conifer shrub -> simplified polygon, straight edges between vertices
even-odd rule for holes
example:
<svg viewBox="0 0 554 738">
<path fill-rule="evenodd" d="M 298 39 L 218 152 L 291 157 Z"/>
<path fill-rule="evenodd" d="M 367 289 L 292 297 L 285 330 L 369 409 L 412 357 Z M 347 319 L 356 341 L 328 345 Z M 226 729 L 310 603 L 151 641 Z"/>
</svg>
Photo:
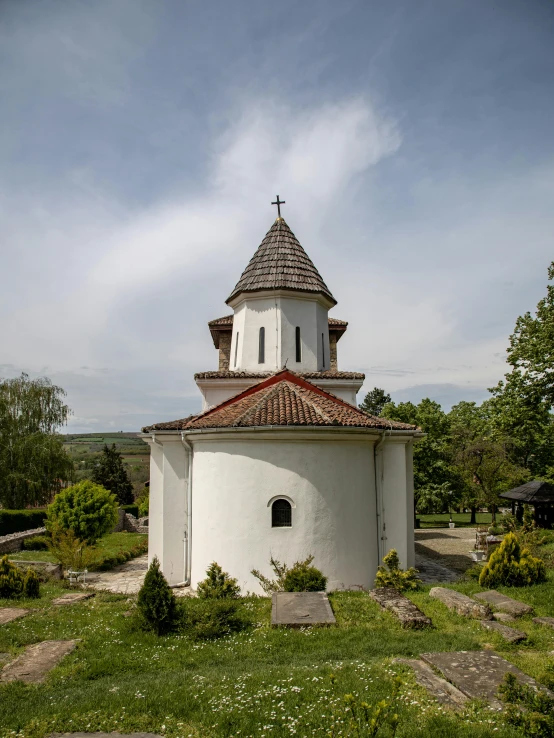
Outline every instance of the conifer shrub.
<svg viewBox="0 0 554 738">
<path fill-rule="evenodd" d="M 489 588 L 501 585 L 512 586 L 525 586 L 546 581 L 546 568 L 544 562 L 540 559 L 531 555 L 529 549 L 521 547 L 517 536 L 513 533 L 508 533 L 500 545 L 491 555 L 488 562 L 483 568 L 479 580 L 480 586 Z"/>
<path fill-rule="evenodd" d="M 325 591 L 327 583 L 327 578 L 320 570 L 315 567 L 311 566 L 314 556 L 310 556 L 303 561 L 295 562 L 293 566 L 286 572 L 283 583 L 283 590 L 289 592 L 302 592 Z"/>
<path fill-rule="evenodd" d="M 536 690 L 525 684 L 519 683 L 513 674 L 507 673 L 498 691 L 500 698 L 507 706 L 504 715 L 507 724 L 521 729 L 523 735 L 538 738 L 551 738 L 554 734 L 554 698 L 545 690 Z"/>
<path fill-rule="evenodd" d="M 10 562 L 6 554 L 0 560 L 0 598 L 4 598 L 9 599 L 18 597 L 23 594 L 24 586 L 24 576 L 18 567 Z"/>
<path fill-rule="evenodd" d="M 23 593 L 25 597 L 32 598 L 38 598 L 40 595 L 40 581 L 38 576 L 36 572 L 29 568 L 26 573 L 24 577 L 23 586 Z"/>
<path fill-rule="evenodd" d="M 89 544 L 93 544 L 114 527 L 117 521 L 117 515 L 118 505 L 116 496 L 103 487 L 88 480 L 84 480 L 58 493 L 49 507 L 46 524 L 48 530 L 60 529 L 66 531 L 71 530 L 80 541 Z"/>
<path fill-rule="evenodd" d="M 181 604 L 181 625 L 185 632 L 195 640 L 212 640 L 233 634 L 251 626 L 252 622 L 247 612 L 240 602 L 232 598 L 200 598 L 186 597 Z"/>
<path fill-rule="evenodd" d="M 74 570 L 81 571 L 89 568 L 94 560 L 94 551 L 86 543 L 78 538 L 72 529 L 66 530 L 56 525 L 51 525 L 51 535 L 48 540 L 48 548 L 65 570 Z"/>
<path fill-rule="evenodd" d="M 198 583 L 197 588 L 197 594 L 199 598 L 206 599 L 213 599 L 236 598 L 240 597 L 240 587 L 236 579 L 232 577 L 221 568 L 216 562 L 212 562 L 206 572 L 207 576 L 206 579 Z"/>
<path fill-rule="evenodd" d="M 158 636 L 172 631 L 176 626 L 178 616 L 175 597 L 164 576 L 160 569 L 159 560 L 155 556 L 147 572 L 142 586 L 139 592 L 137 604 L 141 620 L 141 625 L 144 630 L 154 631 Z"/>
<path fill-rule="evenodd" d="M 251 570 L 251 574 L 258 580 L 265 594 L 270 595 L 274 592 L 283 591 L 285 578 L 288 571 L 288 568 L 286 564 L 279 561 L 271 555 L 270 558 L 270 565 L 274 573 L 275 579 L 270 579 L 256 569 Z"/>
<path fill-rule="evenodd" d="M 376 588 L 390 587 L 400 591 L 415 590 L 419 588 L 421 581 L 417 575 L 418 571 L 412 567 L 406 570 L 401 569 L 397 550 L 391 549 L 383 559 L 384 566 L 380 565 L 377 572 L 375 583 Z"/>
</svg>

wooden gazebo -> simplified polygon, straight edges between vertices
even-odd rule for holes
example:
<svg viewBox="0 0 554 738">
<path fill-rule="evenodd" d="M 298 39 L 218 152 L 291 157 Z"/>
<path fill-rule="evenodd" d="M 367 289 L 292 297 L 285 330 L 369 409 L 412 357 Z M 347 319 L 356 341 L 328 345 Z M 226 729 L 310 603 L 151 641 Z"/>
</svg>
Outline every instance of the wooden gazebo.
<svg viewBox="0 0 554 738">
<path fill-rule="evenodd" d="M 535 480 L 526 483 L 505 493 L 500 494 L 500 497 L 512 501 L 512 510 L 515 514 L 516 505 L 531 504 L 534 508 L 534 520 L 539 527 L 550 528 L 554 527 L 554 486 L 546 482 L 539 480 Z"/>
</svg>

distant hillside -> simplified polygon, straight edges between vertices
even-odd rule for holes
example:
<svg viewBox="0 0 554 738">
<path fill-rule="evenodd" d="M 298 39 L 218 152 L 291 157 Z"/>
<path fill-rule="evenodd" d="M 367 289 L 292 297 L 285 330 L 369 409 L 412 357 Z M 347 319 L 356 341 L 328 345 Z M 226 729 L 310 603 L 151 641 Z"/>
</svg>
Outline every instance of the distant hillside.
<svg viewBox="0 0 554 738">
<path fill-rule="evenodd" d="M 144 484 L 149 478 L 149 470 L 150 450 L 147 444 L 138 437 L 138 433 L 112 432 L 99 432 L 86 434 L 64 434 L 64 444 L 75 465 L 78 480 L 89 478 L 99 455 L 102 451 L 103 446 L 115 444 L 117 449 L 121 453 L 128 470 L 136 495 L 144 488 Z"/>
</svg>

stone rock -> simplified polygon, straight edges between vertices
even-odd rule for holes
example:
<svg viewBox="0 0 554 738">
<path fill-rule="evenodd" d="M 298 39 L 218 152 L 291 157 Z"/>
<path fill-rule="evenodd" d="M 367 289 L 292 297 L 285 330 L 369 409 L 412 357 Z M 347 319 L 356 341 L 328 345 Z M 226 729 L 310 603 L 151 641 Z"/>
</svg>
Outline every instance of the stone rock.
<svg viewBox="0 0 554 738">
<path fill-rule="evenodd" d="M 44 641 L 30 646 L 12 662 L 4 667 L 0 673 L 0 683 L 22 681 L 28 683 L 35 683 L 42 682 L 47 673 L 59 663 L 63 657 L 72 651 L 77 643 L 76 639 L 66 641 Z"/>
<path fill-rule="evenodd" d="M 491 610 L 488 605 L 482 605 L 477 603 L 469 597 L 456 591 L 440 587 L 434 587 L 429 591 L 429 596 L 439 600 L 450 609 L 465 617 L 469 617 L 481 620 L 488 620 L 492 618 Z"/>
<path fill-rule="evenodd" d="M 30 568 L 36 572 L 42 582 L 51 579 L 56 579 L 61 580 L 63 577 L 62 565 L 49 562 L 37 561 L 32 561 L 11 559 L 10 561 L 19 568 L 25 571 Z"/>
<path fill-rule="evenodd" d="M 527 634 L 525 633 L 493 620 L 494 621 L 481 621 L 481 626 L 489 630 L 497 633 L 509 643 L 515 643 L 527 639 Z"/>
<path fill-rule="evenodd" d="M 421 659 L 440 671 L 447 680 L 453 684 L 470 699 L 481 699 L 490 703 L 493 707 L 500 708 L 502 704 L 497 697 L 497 691 L 505 676 L 508 672 L 513 674 L 520 683 L 525 684 L 536 690 L 542 688 L 550 697 L 552 694 L 512 664 L 496 654 L 489 651 L 463 651 L 461 652 L 446 652 L 421 654 Z"/>
<path fill-rule="evenodd" d="M 507 613 L 515 617 L 518 617 L 532 613 L 533 609 L 531 606 L 511 598 L 494 590 L 487 591 L 475 594 L 474 598 L 485 602 L 502 612 Z"/>
<path fill-rule="evenodd" d="M 415 604 L 397 590 L 393 588 L 378 588 L 373 590 L 369 593 L 371 597 L 383 607 L 393 613 L 399 620 L 403 628 L 408 629 L 421 629 L 432 625 L 431 619 L 424 615 Z"/>
<path fill-rule="evenodd" d="M 443 678 L 436 674 L 428 664 L 418 659 L 412 659 L 398 658 L 393 661 L 405 664 L 409 666 L 414 670 L 417 683 L 421 686 L 425 687 L 430 694 L 440 703 L 452 709 L 460 709 L 470 699 L 458 689 Z"/>
<path fill-rule="evenodd" d="M 492 620 L 503 623 L 516 623 L 516 618 L 508 613 L 498 612 L 492 612 Z"/>
<path fill-rule="evenodd" d="M 20 608 L 2 607 L 0 610 L 0 625 L 8 623 L 18 618 L 28 615 L 31 611 L 27 609 Z"/>
<path fill-rule="evenodd" d="M 554 628 L 554 617 L 536 617 L 532 619 L 534 623 L 545 625 Z"/>
<path fill-rule="evenodd" d="M 59 606 L 62 605 L 67 605 L 82 601 L 93 597 L 95 593 L 91 592 L 71 592 L 63 595 L 53 600 L 51 604 Z"/>
<path fill-rule="evenodd" d="M 279 626 L 300 627 L 310 625 L 331 625 L 336 623 L 327 595 L 323 592 L 275 592 L 272 596 L 271 626 Z"/>
</svg>

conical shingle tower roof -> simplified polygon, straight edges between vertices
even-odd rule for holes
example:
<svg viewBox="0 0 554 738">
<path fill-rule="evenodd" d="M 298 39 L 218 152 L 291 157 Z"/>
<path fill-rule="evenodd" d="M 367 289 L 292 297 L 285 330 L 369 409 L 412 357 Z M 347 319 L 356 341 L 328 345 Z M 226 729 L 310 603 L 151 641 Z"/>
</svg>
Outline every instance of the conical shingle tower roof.
<svg viewBox="0 0 554 738">
<path fill-rule="evenodd" d="M 323 294 L 335 305 L 336 301 L 314 265 L 283 218 L 279 217 L 274 223 L 264 238 L 226 302 L 229 304 L 232 299 L 242 292 L 251 292 L 263 290 L 286 289 Z"/>
</svg>

